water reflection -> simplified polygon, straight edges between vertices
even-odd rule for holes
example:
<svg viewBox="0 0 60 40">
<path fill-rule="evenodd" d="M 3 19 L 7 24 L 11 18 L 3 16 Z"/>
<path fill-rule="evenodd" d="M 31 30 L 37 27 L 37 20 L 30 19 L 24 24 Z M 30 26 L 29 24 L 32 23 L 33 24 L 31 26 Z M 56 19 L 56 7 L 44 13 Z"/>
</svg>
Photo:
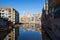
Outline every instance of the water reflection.
<svg viewBox="0 0 60 40">
<path fill-rule="evenodd" d="M 25 29 L 21 28 L 19 30 L 19 35 L 18 40 L 42 40 L 42 35 L 38 32 L 30 30 L 29 31 Z"/>
</svg>

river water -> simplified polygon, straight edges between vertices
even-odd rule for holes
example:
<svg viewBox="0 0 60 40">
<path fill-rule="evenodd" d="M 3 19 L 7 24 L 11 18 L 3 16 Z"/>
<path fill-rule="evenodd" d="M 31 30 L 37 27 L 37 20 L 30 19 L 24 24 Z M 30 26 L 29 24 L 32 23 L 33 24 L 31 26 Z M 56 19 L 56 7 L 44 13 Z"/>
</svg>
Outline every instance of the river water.
<svg viewBox="0 0 60 40">
<path fill-rule="evenodd" d="M 28 30 L 21 28 L 19 30 L 19 35 L 18 40 L 42 40 L 42 34 L 36 31 L 31 31 L 33 30 L 28 31 Z"/>
</svg>

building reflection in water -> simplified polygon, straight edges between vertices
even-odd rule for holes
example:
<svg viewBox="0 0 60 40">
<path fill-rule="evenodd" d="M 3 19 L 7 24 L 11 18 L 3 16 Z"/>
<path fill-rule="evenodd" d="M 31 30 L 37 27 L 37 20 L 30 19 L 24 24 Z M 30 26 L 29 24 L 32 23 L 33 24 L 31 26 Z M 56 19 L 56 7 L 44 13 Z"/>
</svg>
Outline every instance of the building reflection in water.
<svg viewBox="0 0 60 40">
<path fill-rule="evenodd" d="M 42 40 L 42 36 L 40 28 L 41 28 L 39 24 L 26 24 L 24 28 L 23 27 L 19 28 L 19 35 L 18 40 Z"/>
</svg>

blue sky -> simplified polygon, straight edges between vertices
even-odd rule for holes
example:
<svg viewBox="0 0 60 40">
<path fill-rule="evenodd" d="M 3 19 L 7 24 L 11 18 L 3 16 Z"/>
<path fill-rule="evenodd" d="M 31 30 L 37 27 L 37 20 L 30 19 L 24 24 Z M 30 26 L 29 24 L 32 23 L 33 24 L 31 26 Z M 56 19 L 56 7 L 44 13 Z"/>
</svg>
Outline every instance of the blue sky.
<svg viewBox="0 0 60 40">
<path fill-rule="evenodd" d="M 24 11 L 27 13 L 25 14 L 31 13 L 32 14 L 36 14 L 40 12 L 41 12 L 42 9 L 45 2 L 45 0 L 0 0 L 0 6 L 7 7 L 11 7 L 16 9 L 20 14 L 20 16 L 22 16 Z"/>
</svg>

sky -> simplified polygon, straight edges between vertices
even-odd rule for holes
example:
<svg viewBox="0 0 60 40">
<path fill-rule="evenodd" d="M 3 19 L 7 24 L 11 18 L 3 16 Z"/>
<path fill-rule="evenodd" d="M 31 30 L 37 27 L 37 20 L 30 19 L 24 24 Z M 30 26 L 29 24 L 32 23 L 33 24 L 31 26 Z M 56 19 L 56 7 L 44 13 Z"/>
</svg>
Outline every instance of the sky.
<svg viewBox="0 0 60 40">
<path fill-rule="evenodd" d="M 0 7 L 10 7 L 16 9 L 19 13 L 20 16 L 24 15 L 23 14 L 23 13 L 30 14 L 36 14 L 41 13 L 43 7 L 45 2 L 45 0 L 0 0 Z"/>
</svg>

